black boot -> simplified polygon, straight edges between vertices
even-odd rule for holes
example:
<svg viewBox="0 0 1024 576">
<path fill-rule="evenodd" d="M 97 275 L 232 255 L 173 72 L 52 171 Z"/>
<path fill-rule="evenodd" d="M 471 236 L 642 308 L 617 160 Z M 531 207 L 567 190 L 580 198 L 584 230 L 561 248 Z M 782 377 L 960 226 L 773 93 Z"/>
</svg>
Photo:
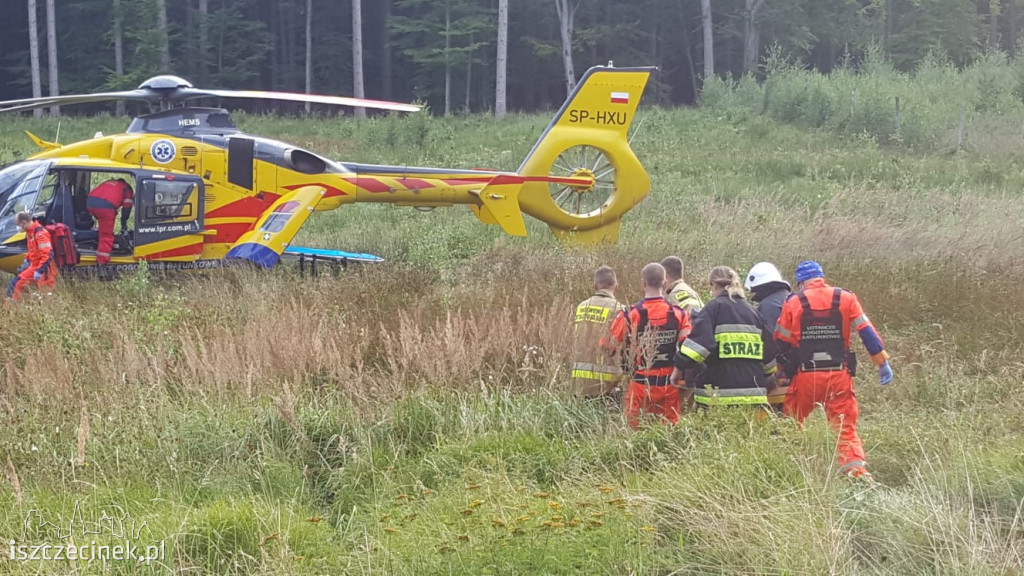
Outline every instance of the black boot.
<svg viewBox="0 0 1024 576">
<path fill-rule="evenodd" d="M 113 270 L 109 268 L 107 264 L 97 264 L 97 276 L 100 281 L 112 281 L 114 278 L 113 274 Z"/>
</svg>

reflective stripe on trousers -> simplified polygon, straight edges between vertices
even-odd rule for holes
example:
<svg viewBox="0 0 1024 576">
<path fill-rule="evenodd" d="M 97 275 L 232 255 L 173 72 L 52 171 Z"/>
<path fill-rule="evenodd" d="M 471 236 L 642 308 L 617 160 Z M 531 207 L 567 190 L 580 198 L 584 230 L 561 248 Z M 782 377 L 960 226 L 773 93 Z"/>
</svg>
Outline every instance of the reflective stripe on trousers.
<svg viewBox="0 0 1024 576">
<path fill-rule="evenodd" d="M 840 471 L 844 474 L 849 475 L 858 475 L 864 472 L 864 468 L 867 466 L 867 462 L 863 460 L 852 460 L 840 467 Z"/>
<path fill-rule="evenodd" d="M 768 404 L 766 389 L 756 388 L 728 389 L 712 389 L 700 388 L 694 390 L 694 399 L 696 403 L 709 406 Z"/>
<path fill-rule="evenodd" d="M 572 377 L 604 381 L 616 381 L 621 377 L 622 373 L 621 368 L 613 366 L 606 366 L 598 364 L 577 362 L 573 365 Z"/>
</svg>

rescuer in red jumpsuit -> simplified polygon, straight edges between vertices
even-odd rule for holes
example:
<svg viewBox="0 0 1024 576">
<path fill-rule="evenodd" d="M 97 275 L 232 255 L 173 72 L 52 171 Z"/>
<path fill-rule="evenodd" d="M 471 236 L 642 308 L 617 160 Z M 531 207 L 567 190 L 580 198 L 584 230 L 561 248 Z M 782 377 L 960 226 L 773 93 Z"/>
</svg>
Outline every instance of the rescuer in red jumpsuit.
<svg viewBox="0 0 1024 576">
<path fill-rule="evenodd" d="M 8 288 L 7 295 L 15 300 L 19 299 L 25 287 L 34 281 L 40 289 L 47 289 L 52 290 L 56 282 L 57 268 L 53 258 L 53 251 L 50 234 L 43 226 L 33 220 L 29 212 L 20 212 L 15 217 L 16 226 L 26 234 L 27 248 L 26 260 Z"/>
<path fill-rule="evenodd" d="M 691 332 L 690 315 L 683 309 L 671 304 L 662 294 L 665 281 L 665 268 L 657 263 L 651 263 L 644 267 L 641 274 L 644 299 L 627 311 L 620 312 L 612 324 L 609 337 L 602 344 L 609 352 L 616 353 L 625 346 L 624 358 L 628 361 L 631 374 L 630 381 L 624 400 L 626 418 L 631 427 L 637 428 L 641 413 L 660 415 L 662 419 L 673 424 L 677 423 L 681 410 L 680 390 L 670 380 L 674 369 L 673 357 L 677 348 Z"/>
<path fill-rule="evenodd" d="M 109 262 L 114 239 L 114 225 L 118 209 L 121 209 L 121 227 L 122 231 L 126 230 L 133 206 L 134 194 L 132 187 L 122 178 L 105 181 L 89 192 L 87 200 L 87 211 L 97 220 L 98 228 L 98 244 L 96 252 L 96 261 L 98 265 L 103 266 Z"/>
<path fill-rule="evenodd" d="M 856 368 L 855 359 L 849 350 L 852 330 L 857 332 L 878 369 L 880 384 L 885 385 L 891 382 L 893 375 L 882 340 L 863 310 L 855 294 L 826 284 L 821 266 L 815 262 L 805 261 L 798 266 L 796 277 L 799 289 L 786 300 L 776 327 L 775 336 L 781 366 L 791 379 L 783 407 L 785 413 L 802 423 L 818 403 L 822 404 L 829 422 L 839 432 L 838 453 L 840 469 L 847 476 L 874 481 L 866 468 L 865 452 L 857 432 L 859 409 L 853 386 L 852 376 Z"/>
</svg>

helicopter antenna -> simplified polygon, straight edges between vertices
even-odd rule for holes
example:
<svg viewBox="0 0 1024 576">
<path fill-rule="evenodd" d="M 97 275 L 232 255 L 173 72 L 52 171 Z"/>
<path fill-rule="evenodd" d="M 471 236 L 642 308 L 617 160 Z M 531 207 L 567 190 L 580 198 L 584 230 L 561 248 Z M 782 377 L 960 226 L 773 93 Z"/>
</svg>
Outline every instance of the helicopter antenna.
<svg viewBox="0 0 1024 576">
<path fill-rule="evenodd" d="M 641 118 L 637 124 L 635 129 L 633 130 L 633 134 L 628 138 L 627 143 L 631 145 L 632 141 L 639 132 L 646 118 Z"/>
<path fill-rule="evenodd" d="M 58 120 L 58 124 L 56 132 L 56 135 L 54 140 L 55 142 L 59 142 L 59 134 L 60 130 L 61 122 L 62 121 Z"/>
</svg>

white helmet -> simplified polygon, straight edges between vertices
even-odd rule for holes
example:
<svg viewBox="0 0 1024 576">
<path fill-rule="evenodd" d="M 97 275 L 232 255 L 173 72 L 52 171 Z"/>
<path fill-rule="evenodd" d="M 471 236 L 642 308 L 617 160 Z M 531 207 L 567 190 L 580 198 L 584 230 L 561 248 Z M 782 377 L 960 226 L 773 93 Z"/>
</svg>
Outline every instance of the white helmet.
<svg viewBox="0 0 1024 576">
<path fill-rule="evenodd" d="M 791 288 L 790 284 L 783 279 L 778 269 L 772 264 L 768 262 L 761 262 L 754 265 L 750 270 L 746 277 L 745 286 L 747 290 L 763 285 L 774 282 L 780 282 L 785 284 L 787 288 Z"/>
</svg>

